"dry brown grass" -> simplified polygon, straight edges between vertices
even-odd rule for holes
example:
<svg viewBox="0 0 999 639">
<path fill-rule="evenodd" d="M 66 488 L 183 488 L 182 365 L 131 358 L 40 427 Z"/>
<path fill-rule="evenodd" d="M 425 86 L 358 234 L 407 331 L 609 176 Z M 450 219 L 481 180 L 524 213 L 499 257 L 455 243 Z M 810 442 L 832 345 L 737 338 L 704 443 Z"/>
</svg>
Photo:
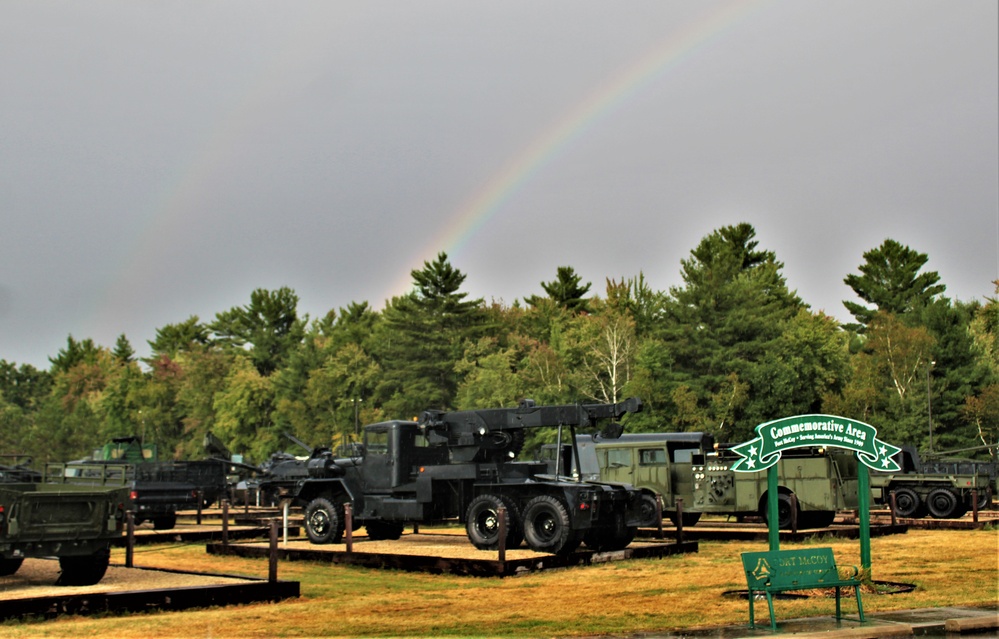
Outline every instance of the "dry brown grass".
<svg viewBox="0 0 999 639">
<path fill-rule="evenodd" d="M 748 606 L 744 599 L 722 595 L 727 591 L 745 589 L 739 554 L 744 551 L 765 549 L 765 544 L 740 542 L 701 542 L 699 553 L 654 560 L 638 560 L 503 579 L 491 579 L 383 571 L 305 562 L 282 562 L 280 578 L 301 581 L 302 598 L 283 602 L 177 612 L 9 623 L 0 629 L 5 638 L 98 636 L 119 638 L 368 636 L 375 637 L 536 637 L 611 634 L 620 636 L 680 628 L 746 623 Z M 999 531 L 919 531 L 872 539 L 873 579 L 916 584 L 914 592 L 888 595 L 868 594 L 864 598 L 866 612 L 959 605 L 996 607 L 999 600 Z M 136 566 L 177 568 L 265 577 L 267 561 L 208 555 L 201 546 L 144 548 L 136 557 Z M 833 613 L 832 599 L 813 597 L 801 600 L 782 600 L 777 607 L 778 619 Z M 859 541 L 820 538 L 809 543 L 832 547 L 840 564 L 859 564 Z M 848 615 L 853 604 L 844 604 Z"/>
</svg>

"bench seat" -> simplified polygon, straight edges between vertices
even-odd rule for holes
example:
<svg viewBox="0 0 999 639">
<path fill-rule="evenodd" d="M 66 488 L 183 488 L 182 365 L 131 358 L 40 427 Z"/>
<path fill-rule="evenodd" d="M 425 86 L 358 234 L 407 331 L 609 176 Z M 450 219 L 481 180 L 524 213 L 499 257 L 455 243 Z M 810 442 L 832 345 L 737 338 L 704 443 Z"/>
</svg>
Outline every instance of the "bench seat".
<svg viewBox="0 0 999 639">
<path fill-rule="evenodd" d="M 776 630 L 773 603 L 773 595 L 780 592 L 826 588 L 835 588 L 836 609 L 836 620 L 841 619 L 841 588 L 849 587 L 854 589 L 860 620 L 865 621 L 860 590 L 862 583 L 857 566 L 852 567 L 854 573 L 847 577 L 840 576 L 831 548 L 806 548 L 791 550 L 741 553 L 742 560 L 748 586 L 750 627 L 755 629 L 754 600 L 757 593 L 763 593 L 767 599 L 772 630 Z"/>
</svg>

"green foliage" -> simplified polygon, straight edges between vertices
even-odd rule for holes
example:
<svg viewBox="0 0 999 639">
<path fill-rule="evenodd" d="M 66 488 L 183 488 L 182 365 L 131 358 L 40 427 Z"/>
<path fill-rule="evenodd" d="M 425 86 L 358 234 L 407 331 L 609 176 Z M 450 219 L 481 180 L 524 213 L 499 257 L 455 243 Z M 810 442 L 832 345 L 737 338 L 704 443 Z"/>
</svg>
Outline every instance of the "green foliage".
<svg viewBox="0 0 999 639">
<path fill-rule="evenodd" d="M 274 291 L 256 289 L 251 295 L 251 301 L 247 306 L 234 308 L 217 314 L 216 319 L 209 327 L 221 344 L 238 349 L 249 348 L 251 360 L 261 375 L 269 375 L 284 365 L 288 357 L 300 344 L 304 336 L 305 320 L 299 319 L 297 312 L 298 297 L 290 288 L 284 287 Z"/>
<path fill-rule="evenodd" d="M 550 300 L 560 307 L 572 312 L 589 312 L 589 301 L 585 296 L 591 287 L 590 282 L 583 285 L 580 277 L 571 266 L 558 266 L 556 274 L 556 279 L 550 282 L 541 282 L 542 287 Z M 524 299 L 527 303 L 533 306 L 537 306 L 543 298 L 533 295 Z"/>
<path fill-rule="evenodd" d="M 881 246 L 864 253 L 865 263 L 859 267 L 861 274 L 850 274 L 844 280 L 864 302 L 875 305 L 873 309 L 851 301 L 844 301 L 844 305 L 858 321 L 860 327 L 866 327 L 872 320 L 876 312 L 880 311 L 898 315 L 905 315 L 928 305 L 939 295 L 943 293 L 946 287 L 939 283 L 939 275 L 935 272 L 918 273 L 928 260 L 928 256 L 890 239 L 886 239 Z"/>
<path fill-rule="evenodd" d="M 297 314 L 298 296 L 290 289 L 254 290 L 247 305 L 218 313 L 208 326 L 195 317 L 157 329 L 150 356 L 139 360 L 123 334 L 111 349 L 70 336 L 45 371 L 0 360 L 0 451 L 32 455 L 37 462 L 80 458 L 112 437 L 136 434 L 157 445 L 162 453 L 185 458 L 202 457 L 201 439 L 211 430 L 234 451 L 259 462 L 283 446 L 284 431 L 314 445 L 333 445 L 353 436 L 357 426 L 386 419 L 413 418 L 428 407 L 447 410 L 513 406 L 526 397 L 542 404 L 619 401 L 633 395 L 643 399 L 645 411 L 624 418 L 628 432 L 705 431 L 729 443 L 750 438 L 756 424 L 792 414 L 825 412 L 870 422 L 891 443 L 916 445 L 939 450 L 993 443 L 999 438 L 999 308 L 996 299 L 963 303 L 945 299 L 937 273 L 920 273 L 928 258 L 890 239 L 864 255 L 858 274 L 845 278 L 866 306 L 846 303 L 859 323 L 846 330 L 823 313 L 813 313 L 787 286 L 777 255 L 758 246 L 754 227 L 745 223 L 711 231 L 681 262 L 682 285 L 657 292 L 643 276 L 606 280 L 605 296 L 595 296 L 570 266 L 558 267 L 554 281 L 541 283 L 546 295 L 525 297 L 526 305 L 485 304 L 462 291 L 466 276 L 441 253 L 412 272 L 413 291 L 389 301 L 381 312 L 357 301 L 312 321 Z M 525 451 L 553 440 L 554 430 L 529 432 Z"/>
</svg>

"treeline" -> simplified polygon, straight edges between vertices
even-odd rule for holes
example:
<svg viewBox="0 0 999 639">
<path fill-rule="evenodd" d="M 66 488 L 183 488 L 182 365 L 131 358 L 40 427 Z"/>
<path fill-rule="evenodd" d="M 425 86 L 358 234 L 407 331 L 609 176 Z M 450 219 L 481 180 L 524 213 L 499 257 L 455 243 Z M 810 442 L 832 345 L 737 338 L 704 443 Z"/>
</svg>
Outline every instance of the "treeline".
<svg viewBox="0 0 999 639">
<path fill-rule="evenodd" d="M 736 442 L 751 439 L 756 424 L 802 412 L 836 414 L 873 424 L 886 441 L 940 451 L 995 444 L 999 435 L 999 309 L 995 300 L 963 302 L 949 300 L 937 273 L 922 271 L 928 257 L 891 239 L 865 253 L 857 273 L 844 277 L 862 303 L 843 302 L 856 321 L 846 325 L 810 308 L 787 286 L 775 253 L 759 248 L 752 225 L 741 224 L 712 231 L 681 261 L 683 285 L 654 291 L 642 276 L 608 281 L 600 296 L 568 266 L 558 268 L 553 281 L 541 283 L 546 296 L 530 296 L 509 306 L 470 298 L 461 290 L 465 277 L 442 253 L 413 273 L 413 291 L 390 300 L 381 312 L 360 301 L 315 319 L 298 315 L 298 297 L 291 288 L 252 291 L 248 305 L 222 311 L 207 323 L 196 316 L 158 329 L 148 357 L 139 360 L 124 334 L 112 348 L 70 336 L 47 370 L 0 360 L 0 453 L 31 455 L 37 463 L 78 458 L 112 437 L 139 434 L 182 457 L 200 458 L 203 435 L 210 430 L 235 451 L 259 463 L 273 452 L 291 448 L 284 431 L 314 445 L 331 445 L 353 436 L 358 425 L 387 419 L 412 418 L 427 408 L 458 409 L 511 406 L 528 396 L 540 403 L 613 402 L 637 395 L 646 403 L 644 412 L 628 416 L 625 425 L 629 432 L 708 431 L 719 441 Z M 536 445 L 549 434 L 532 433 Z"/>
</svg>

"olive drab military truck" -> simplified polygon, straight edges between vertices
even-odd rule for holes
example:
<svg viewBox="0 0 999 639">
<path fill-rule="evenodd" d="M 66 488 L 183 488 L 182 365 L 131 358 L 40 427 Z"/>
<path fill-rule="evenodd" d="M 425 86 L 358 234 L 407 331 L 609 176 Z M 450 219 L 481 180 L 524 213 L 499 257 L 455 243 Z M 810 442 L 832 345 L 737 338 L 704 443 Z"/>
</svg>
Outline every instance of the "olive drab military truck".
<svg viewBox="0 0 999 639">
<path fill-rule="evenodd" d="M 703 513 L 767 517 L 767 472 L 745 473 L 730 470 L 738 456 L 723 447 L 716 447 L 712 436 L 706 433 L 679 433 L 629 434 L 610 441 L 589 437 L 591 441 L 579 443 L 582 474 L 599 473 L 600 481 L 625 482 L 653 491 L 662 497 L 664 514 L 677 524 L 678 501 L 682 499 L 683 524 L 695 525 Z M 785 451 L 778 465 L 779 488 L 778 503 L 779 527 L 790 528 L 795 520 L 800 528 L 824 527 L 831 524 L 837 510 L 857 508 L 857 459 L 850 451 L 804 448 Z"/>
<path fill-rule="evenodd" d="M 895 496 L 895 511 L 898 516 L 908 518 L 921 518 L 929 515 L 935 518 L 959 518 L 973 508 L 973 495 L 978 497 L 977 508 L 983 509 L 992 503 L 992 486 L 995 481 L 995 462 L 982 462 L 970 460 L 953 460 L 945 457 L 924 461 L 914 447 L 906 445 L 895 457 L 902 471 L 896 473 L 879 471 L 872 471 L 870 477 L 873 498 L 876 503 L 889 505 L 892 492 Z"/>
<path fill-rule="evenodd" d="M 15 574 L 26 557 L 58 557 L 62 572 L 57 583 L 61 585 L 90 585 L 100 581 L 108 568 L 111 543 L 121 538 L 129 489 L 123 486 L 76 485 L 56 472 L 53 481 L 10 482 L 0 483 L 0 576 Z"/>
<path fill-rule="evenodd" d="M 311 543 L 339 543 L 345 530 L 345 504 L 351 504 L 353 525 L 365 527 L 371 539 L 398 539 L 405 524 L 462 521 L 471 544 L 480 549 L 497 549 L 500 535 L 499 514 L 502 507 L 506 513 L 506 546 L 514 549 L 524 540 L 533 551 L 555 554 L 569 554 L 582 543 L 596 550 L 622 549 L 630 544 L 639 526 L 650 525 L 656 516 L 654 495 L 625 485 L 571 478 L 566 467 L 550 472 L 546 464 L 533 461 L 518 461 L 527 428 L 558 427 L 559 438 L 572 442 L 577 427 L 595 427 L 598 422 L 641 410 L 641 400 L 634 398 L 615 404 L 583 404 L 540 406 L 527 399 L 514 408 L 444 412 L 428 409 L 415 421 L 389 421 L 364 426 L 363 440 L 354 457 L 337 459 L 331 453 L 308 459 L 309 478 L 299 481 L 289 495 L 295 504 L 304 507 L 304 524 Z M 612 424 L 604 430 L 609 435 L 621 433 L 620 425 Z"/>
</svg>

